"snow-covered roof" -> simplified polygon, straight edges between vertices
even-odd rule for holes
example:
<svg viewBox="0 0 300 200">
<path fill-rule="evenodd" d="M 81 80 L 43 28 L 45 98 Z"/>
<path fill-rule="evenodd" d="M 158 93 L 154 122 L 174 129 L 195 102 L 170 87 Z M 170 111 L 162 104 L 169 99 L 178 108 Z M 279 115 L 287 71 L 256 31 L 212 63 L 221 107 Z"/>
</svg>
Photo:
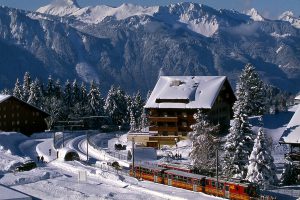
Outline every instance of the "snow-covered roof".
<svg viewBox="0 0 300 200">
<path fill-rule="evenodd" d="M 10 97 L 10 95 L 0 95 L 0 102 L 4 101 Z"/>
<path fill-rule="evenodd" d="M 161 76 L 158 81 L 147 102 L 144 108 L 172 108 L 193 109 L 204 108 L 211 109 L 223 85 L 226 80 L 226 76 Z"/>
<path fill-rule="evenodd" d="M 280 143 L 295 144 L 300 144 L 300 106 L 298 106 L 298 107 L 290 121 L 282 135 L 279 141 Z"/>
<path fill-rule="evenodd" d="M 50 114 L 42 110 L 41 109 L 34 106 L 26 102 L 11 95 L 0 95 L 0 103 L 1 103 L 10 98 L 14 98 L 21 102 L 22 102 L 35 109 L 39 110 L 39 111 L 44 113 L 50 116 Z"/>
</svg>

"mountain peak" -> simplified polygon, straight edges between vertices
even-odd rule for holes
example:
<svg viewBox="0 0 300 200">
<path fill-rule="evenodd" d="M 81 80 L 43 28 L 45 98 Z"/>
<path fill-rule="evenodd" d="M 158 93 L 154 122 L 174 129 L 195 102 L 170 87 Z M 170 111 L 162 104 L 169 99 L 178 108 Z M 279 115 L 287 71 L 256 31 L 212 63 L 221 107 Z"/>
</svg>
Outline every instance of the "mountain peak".
<svg viewBox="0 0 300 200">
<path fill-rule="evenodd" d="M 47 14 L 61 16 L 66 16 L 70 15 L 75 12 L 79 10 L 80 8 L 76 0 L 55 0 L 50 4 L 45 6 L 38 9 L 37 12 Z"/>
<path fill-rule="evenodd" d="M 280 20 L 286 21 L 288 22 L 296 28 L 300 28 L 300 18 L 295 17 L 293 12 L 291 11 L 286 11 L 282 13 L 279 17 Z"/>
<path fill-rule="evenodd" d="M 74 6 L 79 8 L 79 6 L 76 0 L 55 0 L 50 4 L 60 6 Z"/>
<path fill-rule="evenodd" d="M 255 21 L 264 21 L 264 17 L 261 15 L 259 13 L 255 8 L 253 8 L 249 10 L 245 13 L 249 16 L 250 16 L 251 19 Z"/>
</svg>

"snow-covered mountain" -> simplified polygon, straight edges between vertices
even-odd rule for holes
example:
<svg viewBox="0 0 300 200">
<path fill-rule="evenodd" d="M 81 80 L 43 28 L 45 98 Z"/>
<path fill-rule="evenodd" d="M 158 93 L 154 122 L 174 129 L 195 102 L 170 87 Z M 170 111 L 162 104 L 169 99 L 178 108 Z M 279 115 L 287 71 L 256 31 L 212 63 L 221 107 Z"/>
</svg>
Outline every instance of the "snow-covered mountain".
<svg viewBox="0 0 300 200">
<path fill-rule="evenodd" d="M 17 77 L 22 77 L 25 71 L 30 71 L 32 75 L 44 79 L 50 74 L 63 80 L 76 78 L 88 82 L 93 79 L 101 83 L 104 90 L 108 89 L 111 84 L 120 85 L 129 92 L 140 89 L 144 94 L 155 85 L 160 68 L 167 75 L 227 75 L 233 84 L 244 65 L 249 62 L 253 63 L 266 81 L 290 91 L 298 91 L 300 87 L 296 83 L 300 78 L 300 30 L 295 26 L 296 18 L 292 21 L 285 18 L 278 20 L 264 19 L 254 8 L 245 14 L 232 10 L 217 10 L 207 6 L 195 3 L 180 3 L 163 6 L 146 7 L 129 4 L 124 4 L 116 8 L 102 5 L 81 8 L 75 0 L 57 0 L 52 3 L 39 9 L 35 12 L 26 12 L 21 10 L 4 7 L 0 7 L 0 49 L 1 53 L 0 62 L 0 87 L 12 87 Z"/>
</svg>

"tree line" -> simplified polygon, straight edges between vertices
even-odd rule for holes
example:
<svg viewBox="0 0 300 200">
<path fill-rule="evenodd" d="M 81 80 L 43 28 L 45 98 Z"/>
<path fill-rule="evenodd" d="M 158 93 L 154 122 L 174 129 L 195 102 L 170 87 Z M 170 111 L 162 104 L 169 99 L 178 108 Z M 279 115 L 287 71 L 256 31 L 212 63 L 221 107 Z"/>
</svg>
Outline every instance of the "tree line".
<svg viewBox="0 0 300 200">
<path fill-rule="evenodd" d="M 121 87 L 112 85 L 106 97 L 102 95 L 100 85 L 94 81 L 91 81 L 88 87 L 84 82 L 79 84 L 76 79 L 72 81 L 66 80 L 63 85 L 59 79 L 55 80 L 50 75 L 46 84 L 42 83 L 36 78 L 33 81 L 29 72 L 25 72 L 22 84 L 17 78 L 14 88 L 10 90 L 6 89 L 1 92 L 3 94 L 10 94 L 50 114 L 51 116 L 47 121 L 51 129 L 52 127 L 60 121 L 76 120 L 81 118 L 94 116 L 99 118 L 102 124 L 129 127 L 129 124 L 134 123 L 134 129 L 141 129 L 143 108 L 145 102 L 139 91 L 135 94 L 131 95 L 127 94 Z M 98 123 L 94 123 L 92 128 L 97 128 Z"/>
</svg>

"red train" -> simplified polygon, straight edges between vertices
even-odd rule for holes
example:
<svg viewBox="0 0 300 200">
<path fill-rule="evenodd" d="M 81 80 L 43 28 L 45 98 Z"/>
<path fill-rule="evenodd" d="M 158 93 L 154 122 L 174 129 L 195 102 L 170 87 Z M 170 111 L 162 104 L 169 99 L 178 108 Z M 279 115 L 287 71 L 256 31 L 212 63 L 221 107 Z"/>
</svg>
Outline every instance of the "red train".
<svg viewBox="0 0 300 200">
<path fill-rule="evenodd" d="M 254 199 L 259 197 L 259 190 L 258 186 L 252 183 L 247 182 L 243 183 L 238 182 L 219 179 L 217 185 L 217 179 L 215 178 L 200 175 L 168 168 L 161 166 L 157 166 L 142 164 L 138 164 L 131 168 L 130 175 L 137 178 L 171 186 L 185 189 L 197 192 L 201 192 L 212 195 L 234 200 L 247 200 Z"/>
</svg>

